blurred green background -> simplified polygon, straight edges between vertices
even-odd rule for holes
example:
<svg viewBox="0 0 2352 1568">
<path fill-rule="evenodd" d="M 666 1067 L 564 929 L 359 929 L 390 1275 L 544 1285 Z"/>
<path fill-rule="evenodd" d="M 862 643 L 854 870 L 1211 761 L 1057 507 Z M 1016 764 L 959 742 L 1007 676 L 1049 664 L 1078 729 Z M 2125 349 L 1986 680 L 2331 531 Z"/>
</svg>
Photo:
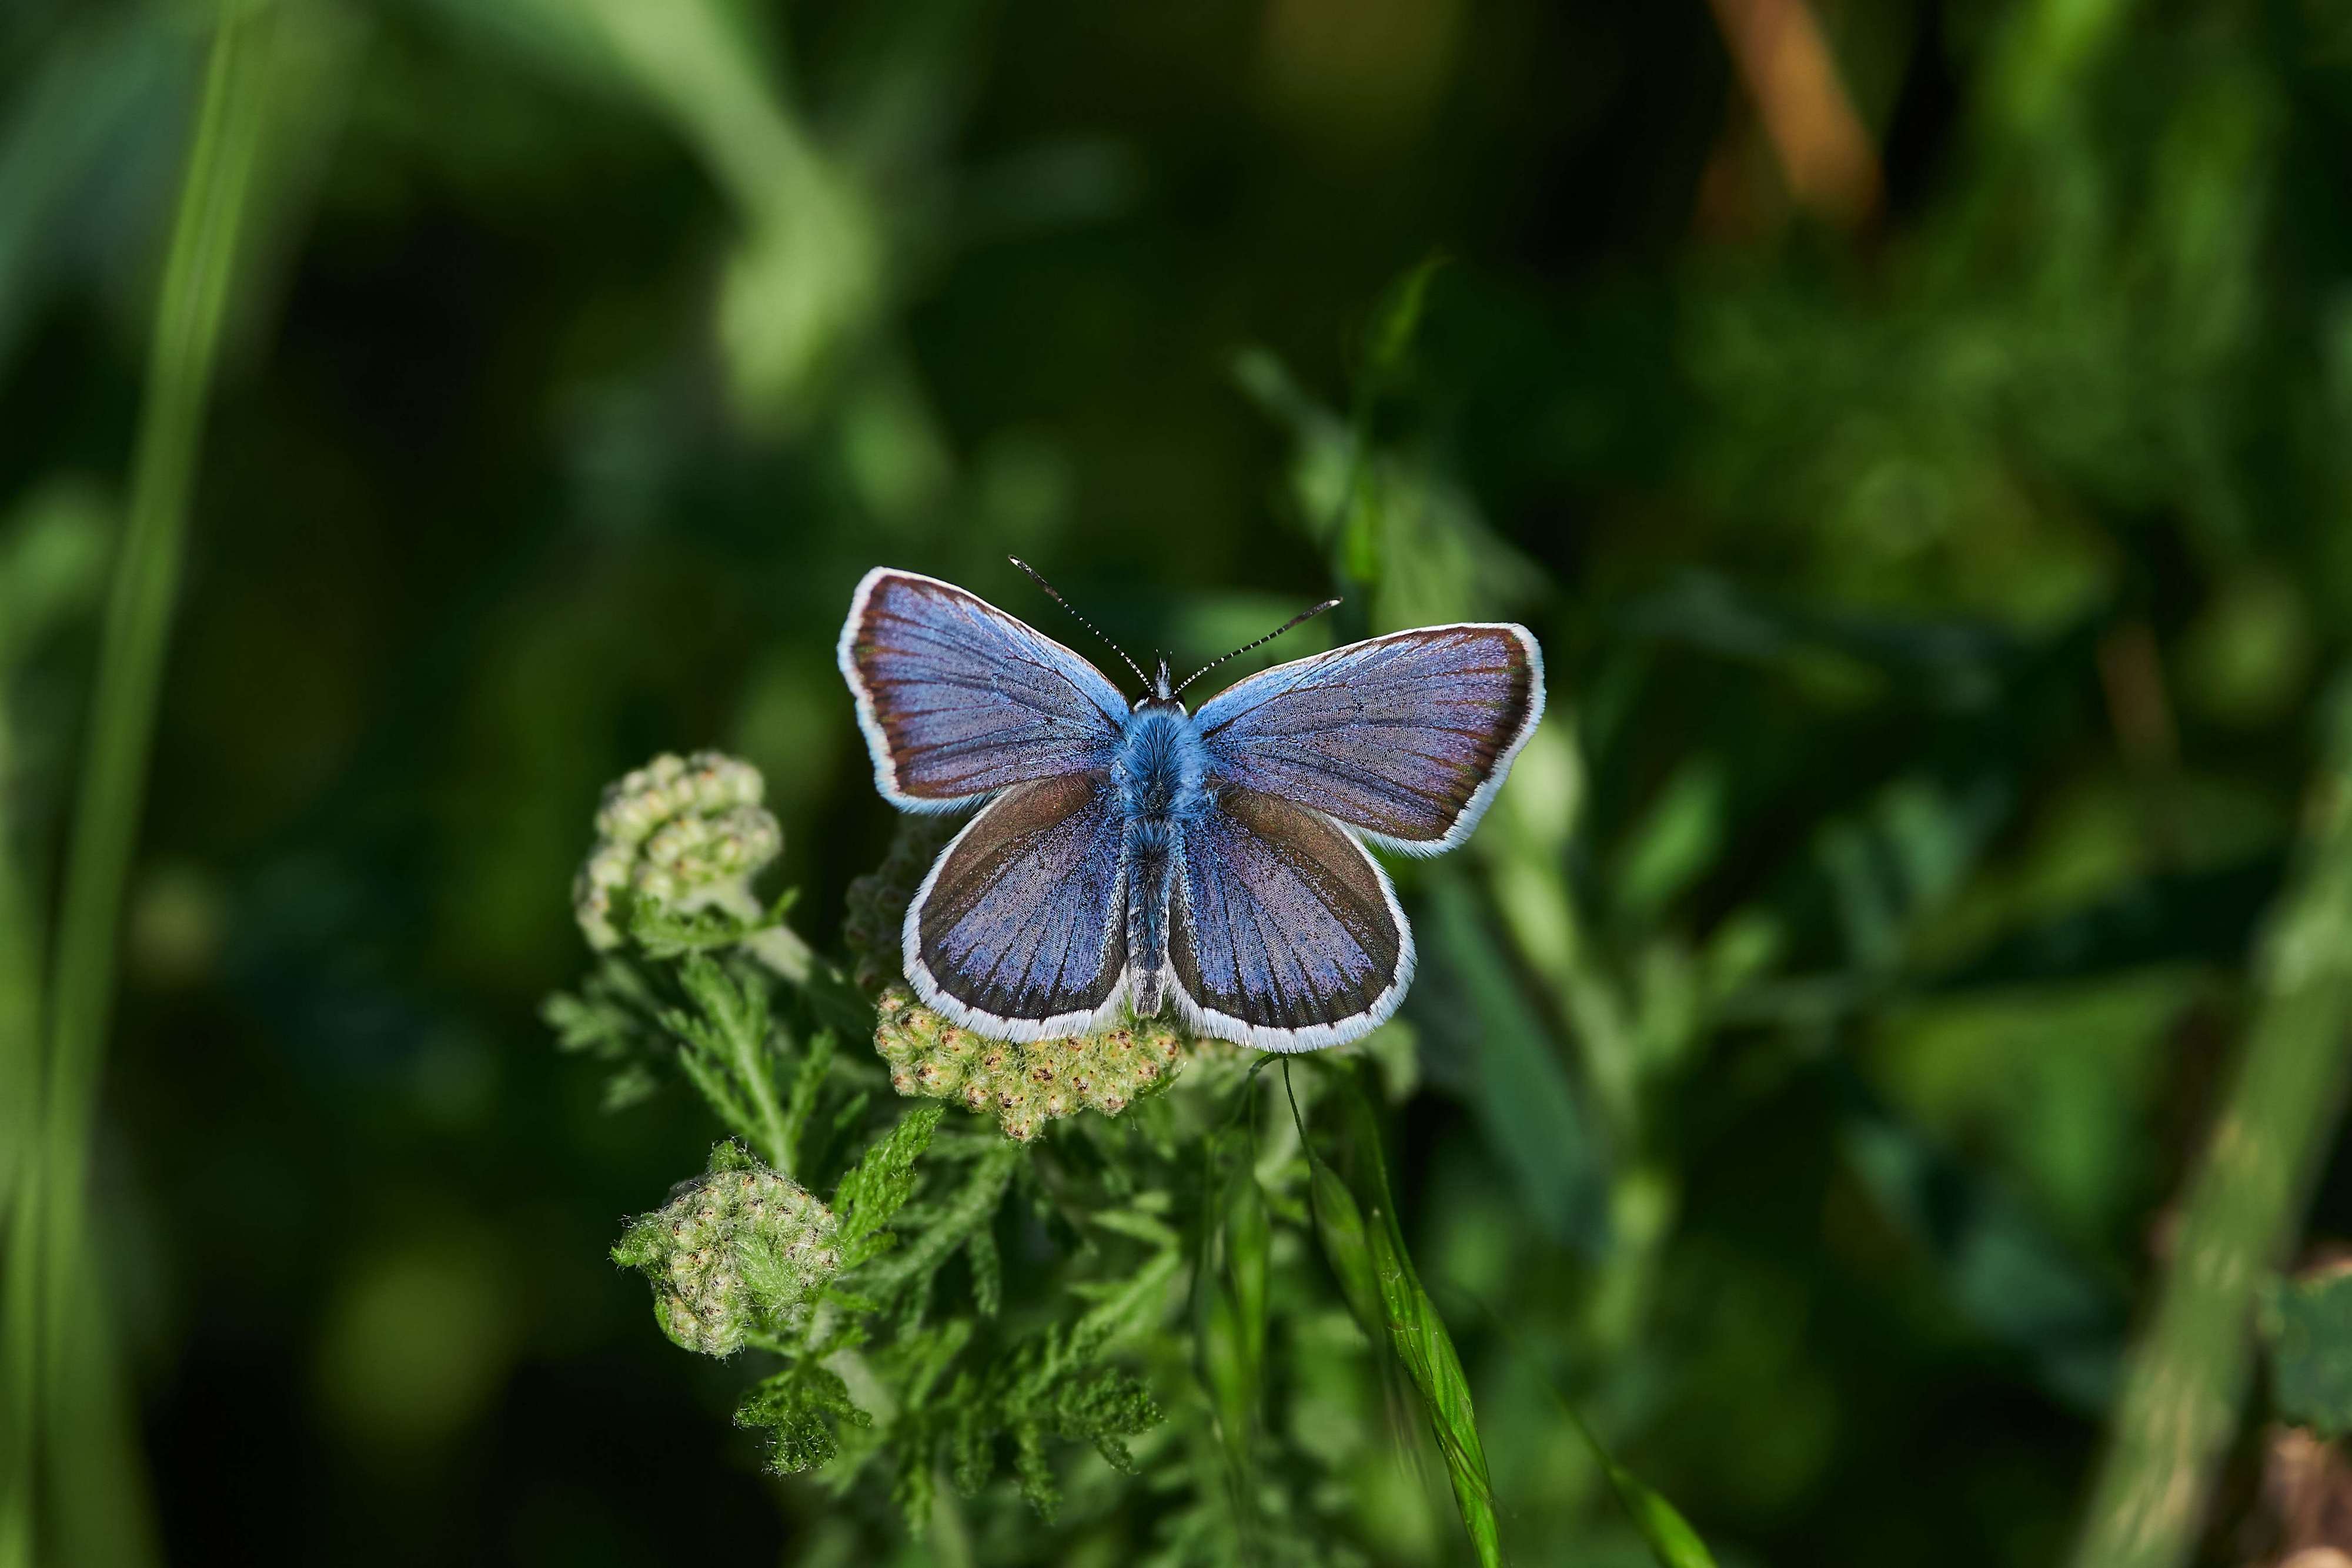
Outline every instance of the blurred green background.
<svg viewBox="0 0 2352 1568">
<path fill-rule="evenodd" d="M 1200 664 L 1333 591 L 1350 602 L 1269 653 L 1439 618 L 1524 618 L 1546 642 L 1553 714 L 1472 847 L 1403 878 L 1428 957 L 1405 1017 L 1421 1064 L 1397 1145 L 1407 1231 L 1469 1364 L 1515 1562 L 1643 1562 L 1547 1380 L 1694 1521 L 1726 1563 L 2045 1564 L 2076 1538 L 2131 1326 L 2147 1321 L 2185 1184 L 2263 991 L 2255 941 L 2290 870 L 2352 616 L 2352 18 L 2325 0 L 1268 1 L 1016 5 L 970 0 L 281 0 L 241 5 L 261 105 L 123 928 L 121 990 L 94 1134 L 89 1225 L 123 1388 L 85 1382 L 98 1474 L 58 1561 L 136 1561 L 144 1516 L 170 1558 L 268 1563 L 791 1561 L 824 1495 L 759 1476 L 723 1371 L 687 1364 L 604 1249 L 709 1145 L 687 1096 L 613 1116 L 533 1014 L 584 962 L 567 894 L 601 784 L 659 750 L 719 746 L 765 771 L 803 929 L 823 945 L 890 834 L 832 656 L 851 584 L 876 563 L 950 577 L 1084 647 L 1003 559 L 1018 552 L 1122 643 Z M 216 15 L 210 5 L 18 0 L 0 12 L 0 784 L 36 954 L 55 898 L 163 267 Z M 1284 1417 L 1356 1478 L 1377 1562 L 1445 1563 L 1464 1549 L 1439 1500 L 1322 1383 L 1368 1373 L 1335 1348 Z M 2217 1564 L 2282 1551 L 2258 1390 L 2189 1537 Z M 2352 1229 L 2352 1170 L 2336 1162 L 2274 1243 L 2275 1265 Z"/>
</svg>

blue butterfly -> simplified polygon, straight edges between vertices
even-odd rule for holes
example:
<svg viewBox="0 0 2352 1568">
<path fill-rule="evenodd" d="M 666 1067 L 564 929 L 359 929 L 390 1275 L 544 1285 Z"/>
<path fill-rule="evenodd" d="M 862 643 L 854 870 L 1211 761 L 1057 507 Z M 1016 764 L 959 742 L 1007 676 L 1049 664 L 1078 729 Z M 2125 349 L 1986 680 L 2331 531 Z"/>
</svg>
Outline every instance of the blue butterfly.
<svg viewBox="0 0 2352 1568">
<path fill-rule="evenodd" d="M 1541 716 L 1545 698 L 1540 648 L 1521 625 L 1465 623 L 1395 632 L 1263 671 L 1189 712 L 1162 662 L 1132 703 L 1087 659 L 959 587 L 913 573 L 877 568 L 858 583 L 837 648 L 883 796 L 903 810 L 940 812 L 987 802 L 940 854 L 906 913 L 901 946 L 908 979 L 928 1006 L 986 1036 L 1026 1041 L 1108 1028 L 1121 1008 L 1151 1018 L 1171 999 L 1192 1030 L 1279 1052 L 1312 1050 L 1360 1037 L 1393 1015 L 1414 972 L 1414 939 L 1391 883 L 1363 841 L 1414 855 L 1444 852 L 1467 838 Z"/>
</svg>

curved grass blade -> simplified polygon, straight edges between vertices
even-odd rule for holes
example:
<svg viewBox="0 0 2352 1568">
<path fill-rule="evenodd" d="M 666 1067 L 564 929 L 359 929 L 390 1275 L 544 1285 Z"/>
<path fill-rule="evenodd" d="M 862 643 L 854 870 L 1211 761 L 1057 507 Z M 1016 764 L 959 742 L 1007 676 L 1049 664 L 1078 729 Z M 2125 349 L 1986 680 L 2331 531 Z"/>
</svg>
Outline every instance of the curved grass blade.
<svg viewBox="0 0 2352 1568">
<path fill-rule="evenodd" d="M 1583 1440 L 1621 1505 L 1660 1568 L 1716 1568 L 1716 1562 L 1701 1537 L 1672 1503 L 1615 1458 L 1579 1412 L 1538 1366 L 1524 1342 L 1489 1305 L 1466 1292 L 1455 1292 L 1473 1302 L 1519 1359 L 1537 1368 L 1538 1378 L 1557 1406 Z"/>
<path fill-rule="evenodd" d="M 124 530 L 115 559 L 61 896 L 51 979 L 37 1177 L 22 1185 L 10 1244 L 11 1311 L 5 1365 L 38 1368 L 25 1448 L 10 1460 L 20 1471 L 37 1446 L 49 1474 L 59 1558 L 137 1563 L 160 1556 L 87 1229 L 89 1143 L 113 1007 L 122 897 L 136 844 L 194 479 L 253 173 L 279 70 L 275 7 L 223 5 L 218 17 L 161 283 Z M 0 1483 L 0 1548 L 12 1553 L 31 1536 L 29 1473 Z"/>
<path fill-rule="evenodd" d="M 1498 1568 L 1503 1560 L 1494 1495 L 1465 1374 L 1444 1322 L 1417 1277 L 1395 1216 L 1378 1133 L 1374 1103 L 1358 1068 L 1341 1091 L 1364 1203 L 1314 1151 L 1294 1095 L 1291 1103 L 1311 1166 L 1311 1195 L 1319 1238 L 1350 1305 L 1375 1343 L 1386 1339 L 1413 1385 L 1444 1461 L 1463 1522 L 1481 1568 Z"/>
</svg>

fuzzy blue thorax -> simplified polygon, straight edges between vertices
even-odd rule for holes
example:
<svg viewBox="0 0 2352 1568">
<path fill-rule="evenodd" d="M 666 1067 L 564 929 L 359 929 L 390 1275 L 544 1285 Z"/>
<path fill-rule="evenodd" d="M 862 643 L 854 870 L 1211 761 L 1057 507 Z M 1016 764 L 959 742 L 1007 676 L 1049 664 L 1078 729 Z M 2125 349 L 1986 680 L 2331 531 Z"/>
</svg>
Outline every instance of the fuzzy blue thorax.
<svg viewBox="0 0 2352 1568">
<path fill-rule="evenodd" d="M 1194 718 L 1177 702 L 1147 698 L 1127 717 L 1113 758 L 1111 774 L 1122 810 L 1136 822 L 1157 821 L 1162 826 L 1195 816 L 1207 800 L 1204 789 L 1205 749 Z"/>
<path fill-rule="evenodd" d="M 1153 693 L 1138 701 L 1124 724 L 1110 773 L 1127 824 L 1122 855 L 1128 877 L 1129 960 L 1135 985 L 1129 1001 L 1138 1017 L 1151 1017 L 1160 1010 L 1167 962 L 1167 923 L 1172 856 L 1180 852 L 1180 828 L 1205 812 L 1211 800 L 1204 780 L 1207 755 L 1194 718 L 1168 691 L 1164 663 Z"/>
</svg>

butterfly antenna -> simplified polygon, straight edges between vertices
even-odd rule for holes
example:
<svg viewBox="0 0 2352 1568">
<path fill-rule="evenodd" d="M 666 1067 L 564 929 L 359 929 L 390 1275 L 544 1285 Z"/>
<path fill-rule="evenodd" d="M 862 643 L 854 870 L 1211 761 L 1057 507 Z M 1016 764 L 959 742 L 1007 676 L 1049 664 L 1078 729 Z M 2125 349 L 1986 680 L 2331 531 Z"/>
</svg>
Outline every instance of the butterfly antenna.
<svg viewBox="0 0 2352 1568">
<path fill-rule="evenodd" d="M 1175 688 L 1174 695 L 1179 695 L 1202 675 L 1230 660 L 1264 645 L 1309 620 L 1338 606 L 1343 601 L 1336 598 L 1317 605 L 1300 613 L 1276 630 L 1212 662 L 1194 673 Z"/>
<path fill-rule="evenodd" d="M 1020 559 L 1008 556 L 1008 560 L 1034 580 L 1045 593 L 1068 612 L 1083 626 L 1112 649 L 1138 677 L 1139 683 L 1149 691 L 1152 683 L 1130 657 L 1111 640 L 1075 610 L 1062 595 L 1033 568 Z"/>
</svg>

